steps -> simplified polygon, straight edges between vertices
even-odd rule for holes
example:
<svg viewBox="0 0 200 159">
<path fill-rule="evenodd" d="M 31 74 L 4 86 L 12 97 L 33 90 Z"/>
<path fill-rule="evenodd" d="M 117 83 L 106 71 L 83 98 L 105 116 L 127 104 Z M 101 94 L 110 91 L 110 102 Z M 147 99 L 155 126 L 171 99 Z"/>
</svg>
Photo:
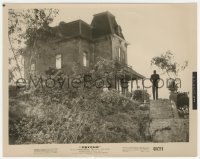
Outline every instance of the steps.
<svg viewBox="0 0 200 159">
<path fill-rule="evenodd" d="M 149 128 L 149 132 L 151 136 L 152 140 L 152 142 L 163 142 L 161 143 L 170 142 L 188 142 L 189 140 L 189 120 L 187 119 L 183 119 L 179 118 L 177 113 L 176 109 L 170 101 L 171 100 L 165 99 L 158 99 L 160 100 L 152 101 L 150 103 L 150 111 L 149 113 L 151 120 Z"/>
<path fill-rule="evenodd" d="M 165 99 L 158 99 L 160 100 L 150 101 L 150 118 L 155 119 L 166 119 L 173 118 L 173 114 L 172 107 L 170 101 L 171 100 Z"/>
</svg>

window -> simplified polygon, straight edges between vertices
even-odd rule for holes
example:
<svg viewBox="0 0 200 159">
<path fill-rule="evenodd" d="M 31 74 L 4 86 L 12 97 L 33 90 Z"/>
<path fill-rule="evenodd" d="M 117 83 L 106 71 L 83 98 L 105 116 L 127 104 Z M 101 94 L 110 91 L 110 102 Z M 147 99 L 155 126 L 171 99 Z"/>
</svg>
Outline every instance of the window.
<svg viewBox="0 0 200 159">
<path fill-rule="evenodd" d="M 88 66 L 88 56 L 86 52 L 84 52 L 83 55 L 83 66 L 86 66 L 84 67 Z"/>
<path fill-rule="evenodd" d="M 36 66 L 35 62 L 33 63 L 32 61 L 30 69 L 30 73 L 33 75 L 35 75 L 36 71 Z"/>
<path fill-rule="evenodd" d="M 125 52 L 122 48 L 118 47 L 120 48 L 116 48 L 117 50 L 116 49 L 117 53 L 117 57 L 118 61 L 124 64 L 126 59 Z"/>
<path fill-rule="evenodd" d="M 35 63 L 32 63 L 31 66 L 31 71 L 35 71 Z"/>
<path fill-rule="evenodd" d="M 56 55 L 56 69 L 61 69 L 61 54 L 57 54 L 59 55 Z"/>
<path fill-rule="evenodd" d="M 121 48 L 118 48 L 118 60 L 121 61 Z"/>
</svg>

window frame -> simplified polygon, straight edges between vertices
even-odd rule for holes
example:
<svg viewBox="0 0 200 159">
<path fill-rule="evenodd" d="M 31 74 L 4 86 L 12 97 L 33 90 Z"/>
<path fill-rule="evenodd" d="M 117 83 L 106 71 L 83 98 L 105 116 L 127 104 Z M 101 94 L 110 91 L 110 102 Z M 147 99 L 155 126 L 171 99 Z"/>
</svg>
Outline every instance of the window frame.
<svg viewBox="0 0 200 159">
<path fill-rule="evenodd" d="M 119 47 L 117 51 L 118 51 L 118 59 L 121 63 L 121 48 Z"/>
<path fill-rule="evenodd" d="M 89 62 L 88 53 L 89 52 L 85 51 L 84 50 L 82 60 L 84 68 L 85 67 L 89 67 Z"/>
<path fill-rule="evenodd" d="M 56 69 L 62 69 L 62 54 L 60 53 L 59 54 L 56 54 L 56 57 L 55 58 L 56 58 Z M 57 64 L 58 60 L 60 61 L 60 64 Z M 57 58 L 57 56 L 59 56 L 60 55 L 60 57 Z M 58 65 L 59 67 L 57 67 Z M 59 59 L 60 59 L 60 60 Z"/>
</svg>

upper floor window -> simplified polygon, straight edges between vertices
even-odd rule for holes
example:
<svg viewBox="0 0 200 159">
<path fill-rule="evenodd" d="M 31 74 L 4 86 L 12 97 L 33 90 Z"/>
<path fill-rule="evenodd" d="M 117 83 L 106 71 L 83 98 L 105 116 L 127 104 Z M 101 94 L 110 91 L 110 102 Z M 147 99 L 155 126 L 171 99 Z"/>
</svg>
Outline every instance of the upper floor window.
<svg viewBox="0 0 200 159">
<path fill-rule="evenodd" d="M 85 51 L 83 54 L 83 66 L 86 66 L 84 67 L 88 66 L 88 55 Z"/>
<path fill-rule="evenodd" d="M 118 60 L 121 61 L 121 48 L 118 48 Z"/>
<path fill-rule="evenodd" d="M 35 61 L 32 61 L 30 67 L 30 73 L 33 75 L 37 74 L 36 73 L 36 65 Z"/>
<path fill-rule="evenodd" d="M 60 58 L 62 58 L 61 54 L 57 54 L 56 57 L 56 69 L 61 69 L 61 63 L 62 65 L 61 61 L 62 59 Z"/>
<path fill-rule="evenodd" d="M 31 71 L 35 71 L 36 67 L 35 69 L 35 63 L 32 63 L 31 66 Z"/>
<path fill-rule="evenodd" d="M 116 48 L 117 56 L 118 61 L 122 63 L 125 63 L 126 58 L 125 53 L 123 49 L 119 47 L 120 48 Z"/>
</svg>

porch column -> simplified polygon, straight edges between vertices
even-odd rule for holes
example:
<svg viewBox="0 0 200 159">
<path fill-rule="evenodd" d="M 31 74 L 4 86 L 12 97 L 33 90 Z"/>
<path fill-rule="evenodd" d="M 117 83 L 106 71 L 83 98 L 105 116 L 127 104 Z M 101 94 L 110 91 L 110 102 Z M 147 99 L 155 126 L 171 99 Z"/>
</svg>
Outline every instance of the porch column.
<svg viewBox="0 0 200 159">
<path fill-rule="evenodd" d="M 136 78 L 136 80 L 137 90 L 139 88 L 138 83 L 138 78 Z"/>
</svg>

